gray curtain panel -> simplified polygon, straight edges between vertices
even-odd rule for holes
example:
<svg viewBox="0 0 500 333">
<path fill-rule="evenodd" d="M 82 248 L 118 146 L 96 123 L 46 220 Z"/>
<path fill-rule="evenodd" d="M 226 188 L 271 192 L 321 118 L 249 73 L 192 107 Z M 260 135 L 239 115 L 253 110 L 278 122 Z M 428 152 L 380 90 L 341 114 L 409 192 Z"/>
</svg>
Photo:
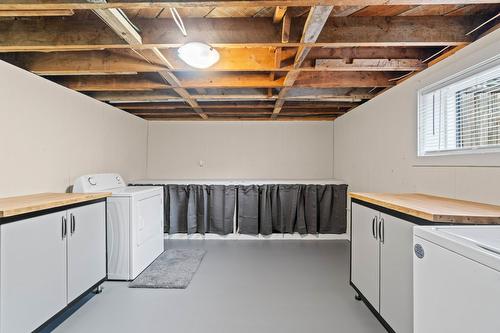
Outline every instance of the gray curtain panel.
<svg viewBox="0 0 500 333">
<path fill-rule="evenodd" d="M 238 217 L 238 222 L 239 232 L 243 234 L 252 234 L 254 235 L 259 234 L 259 187 L 256 185 L 251 185 L 249 186 L 238 186 L 238 192 L 237 197 L 238 203 L 237 207 Z"/>
<path fill-rule="evenodd" d="M 319 218 L 319 232 L 325 234 L 338 234 L 346 232 L 347 220 L 346 212 L 347 202 L 347 185 L 328 185 L 326 186 L 318 186 Z"/>
<path fill-rule="evenodd" d="M 189 205 L 189 194 L 190 190 L 188 185 L 169 185 L 165 187 L 165 193 L 168 193 L 168 206 L 165 207 L 165 220 L 168 220 L 168 233 L 188 233 L 188 215 L 190 215 Z M 167 204 L 167 200 L 165 200 L 166 206 Z"/>
<path fill-rule="evenodd" d="M 278 219 L 273 221 L 273 229 L 281 233 L 293 233 L 296 222 L 297 213 L 299 198 L 300 189 L 300 185 L 277 185 L 278 191 L 278 196 L 277 194 L 278 202 Z"/>
<path fill-rule="evenodd" d="M 346 225 L 347 185 L 254 185 L 252 186 L 238 186 L 238 222 L 239 232 L 243 234 L 259 234 L 268 235 L 272 233 L 290 233 L 297 232 L 301 234 L 314 234 L 321 233 L 326 234 L 345 233 Z"/>
<path fill-rule="evenodd" d="M 235 209 L 235 202 L 236 190 L 235 186 L 212 185 L 208 187 L 209 189 L 209 210 L 207 215 L 209 218 L 209 228 L 206 232 L 214 233 L 222 235 L 226 235 L 233 232 L 233 225 Z"/>
<path fill-rule="evenodd" d="M 269 185 L 234 186 L 214 185 L 164 185 L 165 221 L 165 233 L 213 233 L 225 235 L 233 232 L 233 221 L 236 205 L 239 232 L 243 234 L 259 234 L 268 235 L 273 233 L 328 234 L 338 234 L 346 232 L 347 222 L 346 210 L 347 204 L 347 185 L 296 185 L 273 184 Z M 236 202 L 236 190 L 239 196 Z"/>
<path fill-rule="evenodd" d="M 305 186 L 304 191 L 304 199 L 302 206 L 304 207 L 304 211 L 305 221 L 307 233 L 314 234 L 318 233 L 319 216 L 318 215 L 318 185 L 311 185 L 309 186 Z"/>
<path fill-rule="evenodd" d="M 265 186 L 259 186 L 258 192 L 259 198 L 258 217 L 259 233 L 265 235 L 269 235 L 273 233 L 273 219 L 275 222 L 278 218 L 278 207 L 277 209 L 278 195 L 277 186 L 269 185 Z"/>
<path fill-rule="evenodd" d="M 163 185 L 164 189 L 164 210 L 165 224 L 164 231 L 167 233 L 186 233 L 190 234 L 197 233 L 213 233 L 225 235 L 233 232 L 233 223 L 235 208 L 235 204 L 236 190 L 234 186 L 194 185 Z"/>
</svg>

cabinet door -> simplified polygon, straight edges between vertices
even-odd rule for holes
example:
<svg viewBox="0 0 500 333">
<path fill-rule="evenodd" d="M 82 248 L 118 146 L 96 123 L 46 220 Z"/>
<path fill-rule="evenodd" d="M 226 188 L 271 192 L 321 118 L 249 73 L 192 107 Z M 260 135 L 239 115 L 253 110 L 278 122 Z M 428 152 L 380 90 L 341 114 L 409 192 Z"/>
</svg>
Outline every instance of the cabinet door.
<svg viewBox="0 0 500 333">
<path fill-rule="evenodd" d="M 393 329 L 399 333 L 413 332 L 413 223 L 382 213 L 381 218 L 382 227 L 380 239 L 380 314 Z"/>
<path fill-rule="evenodd" d="M 105 229 L 105 203 L 101 202 L 68 210 L 68 303 L 72 301 L 95 284 L 106 276 L 106 252 Z"/>
<path fill-rule="evenodd" d="M 0 227 L 0 310 L 0 331 L 12 333 L 21 332 L 30 332 L 42 324 L 66 306 L 66 238 L 63 233 L 63 224 L 65 220 L 66 212 L 59 212 L 5 224 Z"/>
<path fill-rule="evenodd" d="M 352 213 L 351 248 L 351 280 L 354 284 L 377 311 L 379 308 L 379 240 L 374 234 L 375 229 L 373 223 L 374 218 L 378 218 L 379 212 L 361 205 L 354 203 L 352 205 Z"/>
</svg>

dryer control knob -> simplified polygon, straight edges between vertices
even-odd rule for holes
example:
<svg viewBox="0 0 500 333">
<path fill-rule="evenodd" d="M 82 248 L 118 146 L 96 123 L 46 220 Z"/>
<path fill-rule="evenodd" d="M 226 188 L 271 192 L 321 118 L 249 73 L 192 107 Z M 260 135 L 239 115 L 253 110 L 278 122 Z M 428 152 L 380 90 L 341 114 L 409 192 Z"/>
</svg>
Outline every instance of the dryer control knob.
<svg viewBox="0 0 500 333">
<path fill-rule="evenodd" d="M 95 186 L 97 184 L 94 178 L 92 177 L 88 177 L 88 180 L 89 184 Z"/>
</svg>

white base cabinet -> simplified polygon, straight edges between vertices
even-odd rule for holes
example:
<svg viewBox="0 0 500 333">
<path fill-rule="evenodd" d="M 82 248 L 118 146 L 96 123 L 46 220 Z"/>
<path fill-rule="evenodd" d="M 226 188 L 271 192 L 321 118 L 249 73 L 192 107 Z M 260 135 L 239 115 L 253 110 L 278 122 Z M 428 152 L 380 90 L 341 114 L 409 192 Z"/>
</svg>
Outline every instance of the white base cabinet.
<svg viewBox="0 0 500 333">
<path fill-rule="evenodd" d="M 353 202 L 351 213 L 351 283 L 360 293 L 373 309 L 383 320 L 388 329 L 398 333 L 413 333 L 413 223 L 393 216 L 355 202 Z"/>
<path fill-rule="evenodd" d="M 100 280 L 106 276 L 106 226 L 105 205 L 104 202 L 85 206 L 83 206 L 68 210 L 68 231 L 67 254 L 67 285 L 68 303 L 72 301 Z"/>
<path fill-rule="evenodd" d="M 70 209 L 9 222 L 0 225 L 0 333 L 32 332 L 54 316 L 84 292 L 106 278 L 106 247 L 105 202 L 103 201 Z"/>
</svg>

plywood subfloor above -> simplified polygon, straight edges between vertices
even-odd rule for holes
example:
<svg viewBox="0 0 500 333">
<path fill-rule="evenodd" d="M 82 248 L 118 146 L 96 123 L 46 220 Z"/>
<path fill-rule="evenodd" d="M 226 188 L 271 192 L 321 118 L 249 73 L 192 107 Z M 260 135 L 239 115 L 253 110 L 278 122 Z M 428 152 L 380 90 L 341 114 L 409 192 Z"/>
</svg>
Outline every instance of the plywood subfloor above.
<svg viewBox="0 0 500 333">
<path fill-rule="evenodd" d="M 417 193 L 404 193 L 400 194 L 392 193 L 359 193 L 351 192 L 349 197 L 399 212 L 434 222 L 465 224 L 500 224 L 500 206 L 486 204 Z"/>
</svg>

